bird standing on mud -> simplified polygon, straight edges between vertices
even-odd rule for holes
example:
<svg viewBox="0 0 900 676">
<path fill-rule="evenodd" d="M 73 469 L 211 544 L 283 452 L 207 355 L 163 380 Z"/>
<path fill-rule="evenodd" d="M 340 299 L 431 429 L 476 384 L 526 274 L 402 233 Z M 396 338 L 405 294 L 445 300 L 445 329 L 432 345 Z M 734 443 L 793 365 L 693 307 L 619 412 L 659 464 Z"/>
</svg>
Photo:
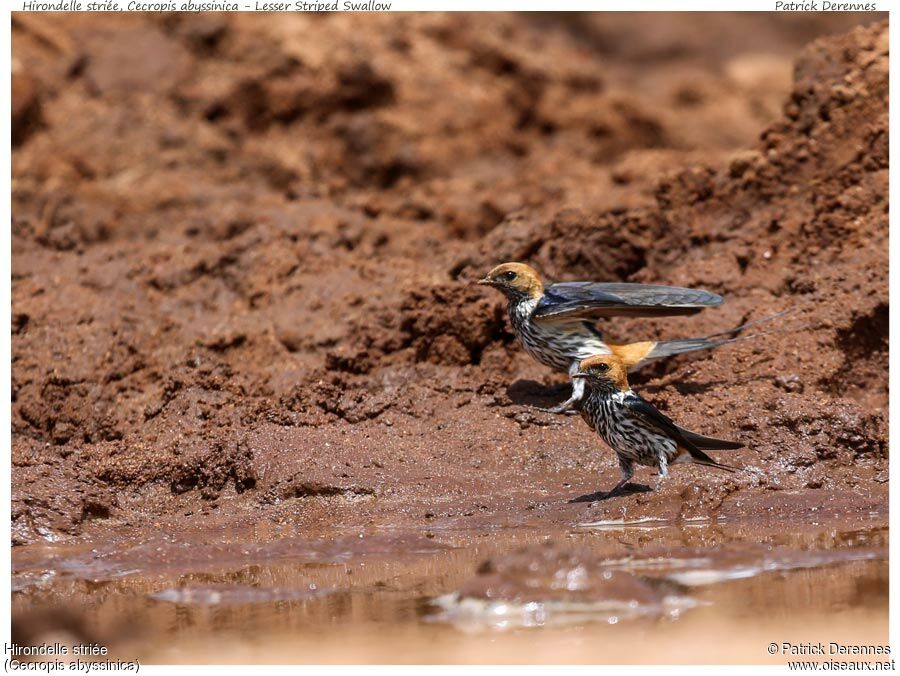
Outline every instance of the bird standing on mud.
<svg viewBox="0 0 900 676">
<path fill-rule="evenodd" d="M 744 447 L 742 443 L 702 436 L 678 426 L 648 402 L 631 390 L 627 380 L 627 369 L 625 363 L 615 355 L 599 355 L 583 361 L 573 377 L 586 383 L 587 391 L 582 407 L 581 414 L 586 423 L 599 434 L 618 456 L 622 478 L 609 494 L 615 493 L 633 477 L 635 463 L 658 468 L 660 477 L 656 488 L 667 475 L 669 465 L 677 463 L 693 463 L 734 472 L 734 468 L 718 463 L 706 454 L 705 450 L 731 450 Z"/>
<path fill-rule="evenodd" d="M 637 316 L 656 317 L 694 314 L 705 308 L 719 305 L 724 301 L 721 297 L 708 291 L 665 286 L 628 283 L 563 282 L 545 286 L 534 269 L 522 263 L 505 263 L 494 268 L 478 284 L 493 286 L 508 298 L 508 313 L 515 333 L 526 351 L 539 362 L 556 370 L 574 374 L 582 360 L 594 355 L 613 354 L 619 357 L 630 370 L 651 360 L 696 350 L 713 348 L 731 342 L 735 339 L 712 340 L 717 336 L 740 330 L 743 326 L 722 333 L 694 339 L 662 341 L 649 341 L 620 345 L 605 342 L 601 333 L 594 324 L 597 318 L 616 316 Z M 567 401 L 549 410 L 557 414 L 571 409 L 583 396 L 584 381 L 573 379 L 571 396 Z"/>
</svg>

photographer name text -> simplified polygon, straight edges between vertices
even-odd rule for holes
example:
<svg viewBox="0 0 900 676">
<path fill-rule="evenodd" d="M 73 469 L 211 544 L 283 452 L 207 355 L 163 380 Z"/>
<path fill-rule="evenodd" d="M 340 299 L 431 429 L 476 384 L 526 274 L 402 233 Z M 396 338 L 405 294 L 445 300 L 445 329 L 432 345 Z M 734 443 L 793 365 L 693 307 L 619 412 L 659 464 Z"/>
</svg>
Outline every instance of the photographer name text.
<svg viewBox="0 0 900 676">
<path fill-rule="evenodd" d="M 877 2 L 840 2 L 829 0 L 811 0 L 803 2 L 795 2 L 780 0 L 776 0 L 775 5 L 775 11 L 797 11 L 801 12 L 822 11 L 847 12 L 848 11 L 877 11 Z"/>
</svg>

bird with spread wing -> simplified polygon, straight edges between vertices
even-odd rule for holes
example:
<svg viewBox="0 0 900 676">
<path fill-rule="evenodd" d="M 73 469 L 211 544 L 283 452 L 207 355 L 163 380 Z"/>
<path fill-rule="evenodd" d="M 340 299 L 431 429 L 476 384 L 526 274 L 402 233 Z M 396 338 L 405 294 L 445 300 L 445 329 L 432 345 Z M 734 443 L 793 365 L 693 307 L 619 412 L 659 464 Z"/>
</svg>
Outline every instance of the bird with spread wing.
<svg viewBox="0 0 900 676">
<path fill-rule="evenodd" d="M 717 347 L 733 342 L 738 338 L 722 338 L 748 327 L 750 323 L 719 333 L 697 338 L 615 344 L 605 341 L 595 323 L 598 318 L 622 316 L 655 317 L 690 315 L 723 303 L 722 297 L 706 290 L 633 283 L 564 282 L 545 285 L 534 268 L 521 263 L 505 263 L 494 268 L 478 283 L 499 289 L 508 299 L 508 313 L 514 331 L 526 352 L 540 363 L 573 376 L 582 360 L 595 355 L 615 355 L 631 370 L 653 360 L 678 354 Z M 556 413 L 566 412 L 582 399 L 584 392 L 584 380 L 572 378 L 572 395 L 568 400 L 549 410 Z"/>
</svg>

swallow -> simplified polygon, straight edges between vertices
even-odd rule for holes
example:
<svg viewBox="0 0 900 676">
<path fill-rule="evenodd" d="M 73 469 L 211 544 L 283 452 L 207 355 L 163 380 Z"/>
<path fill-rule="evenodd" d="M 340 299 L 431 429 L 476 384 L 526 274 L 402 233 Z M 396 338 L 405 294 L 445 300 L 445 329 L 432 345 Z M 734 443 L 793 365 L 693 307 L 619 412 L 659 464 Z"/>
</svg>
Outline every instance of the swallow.
<svg viewBox="0 0 900 676">
<path fill-rule="evenodd" d="M 728 331 L 692 339 L 661 341 L 647 341 L 618 345 L 606 342 L 594 323 L 598 318 L 622 316 L 660 317 L 696 314 L 705 308 L 719 306 L 723 301 L 722 297 L 706 290 L 632 283 L 565 282 L 544 285 L 538 273 L 530 266 L 520 263 L 506 263 L 496 267 L 477 283 L 499 289 L 508 299 L 507 311 L 514 331 L 525 351 L 539 363 L 572 376 L 582 360 L 594 355 L 613 354 L 619 357 L 629 369 L 633 370 L 652 360 L 697 350 L 714 348 L 739 339 L 719 339 L 747 327 L 750 323 L 742 325 Z M 572 378 L 572 395 L 566 402 L 547 410 L 554 413 L 568 412 L 583 398 L 584 381 Z"/>
<path fill-rule="evenodd" d="M 669 464 L 692 463 L 732 472 L 737 469 L 716 461 L 706 454 L 706 450 L 730 450 L 744 448 L 742 443 L 703 436 L 680 427 L 629 387 L 625 362 L 614 355 L 598 355 L 582 361 L 573 377 L 585 383 L 587 391 L 581 410 L 582 418 L 617 454 L 622 475 L 621 481 L 610 491 L 609 496 L 622 488 L 633 477 L 635 464 L 659 468 L 657 488 L 668 473 Z"/>
</svg>

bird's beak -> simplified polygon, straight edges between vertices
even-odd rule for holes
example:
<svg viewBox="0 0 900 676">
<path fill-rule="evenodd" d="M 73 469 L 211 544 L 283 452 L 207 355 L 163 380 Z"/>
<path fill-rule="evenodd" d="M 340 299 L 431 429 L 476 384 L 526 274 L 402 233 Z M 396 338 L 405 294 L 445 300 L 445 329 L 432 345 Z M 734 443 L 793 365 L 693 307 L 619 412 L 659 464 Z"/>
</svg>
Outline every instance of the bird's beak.
<svg viewBox="0 0 900 676">
<path fill-rule="evenodd" d="M 478 286 L 479 285 L 493 285 L 494 281 L 486 277 L 486 278 L 477 281 Z"/>
<path fill-rule="evenodd" d="M 585 378 L 589 377 L 589 374 L 585 372 L 581 371 L 577 372 L 570 377 L 574 378 Z"/>
</svg>

